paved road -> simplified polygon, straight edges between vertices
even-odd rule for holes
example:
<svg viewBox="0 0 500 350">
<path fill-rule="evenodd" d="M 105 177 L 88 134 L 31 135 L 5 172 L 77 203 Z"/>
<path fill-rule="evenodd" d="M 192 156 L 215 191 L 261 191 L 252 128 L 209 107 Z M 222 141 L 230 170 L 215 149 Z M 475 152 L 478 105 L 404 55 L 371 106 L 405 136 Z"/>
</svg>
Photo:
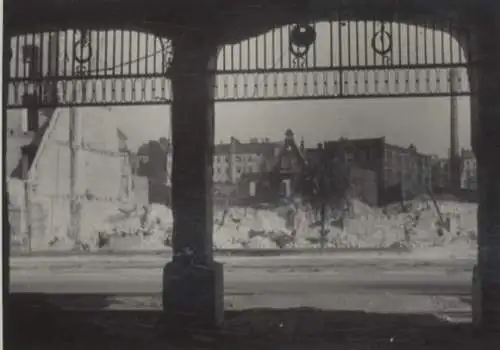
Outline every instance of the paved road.
<svg viewBox="0 0 500 350">
<path fill-rule="evenodd" d="M 325 309 L 362 310 L 374 312 L 467 312 L 470 308 L 471 270 L 473 261 L 416 264 L 402 261 L 380 262 L 365 264 L 354 261 L 334 262 L 320 258 L 281 262 L 277 259 L 265 260 L 234 259 L 226 262 L 224 279 L 226 307 L 237 309 L 261 307 L 317 307 Z M 100 265 L 80 263 L 76 266 L 43 264 L 36 268 L 18 265 L 13 267 L 11 278 L 11 293 L 48 293 L 66 305 L 74 306 L 79 303 L 84 308 L 104 307 L 109 308 L 152 308 L 157 309 L 161 307 L 161 286 L 162 270 L 159 264 L 142 265 L 137 263 L 126 267 L 115 264 Z"/>
</svg>

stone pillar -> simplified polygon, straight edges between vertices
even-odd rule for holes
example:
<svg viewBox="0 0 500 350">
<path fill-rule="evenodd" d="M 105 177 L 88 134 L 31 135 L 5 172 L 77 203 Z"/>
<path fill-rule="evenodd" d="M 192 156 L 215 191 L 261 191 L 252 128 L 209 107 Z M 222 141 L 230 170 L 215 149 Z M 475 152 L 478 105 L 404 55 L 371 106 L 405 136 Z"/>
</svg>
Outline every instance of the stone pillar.
<svg viewBox="0 0 500 350">
<path fill-rule="evenodd" d="M 221 264 L 214 262 L 212 238 L 213 226 L 212 187 L 214 140 L 214 89 L 217 47 L 206 32 L 190 31 L 173 40 L 174 57 L 171 69 L 171 80 L 173 93 L 172 114 L 173 159 L 172 172 L 172 201 L 174 222 L 173 243 L 174 259 L 165 266 L 163 286 L 163 305 L 165 319 L 175 326 L 187 326 L 210 327 L 219 325 L 223 319 L 223 273 Z"/>
<path fill-rule="evenodd" d="M 471 104 L 472 145 L 477 158 L 478 189 L 479 195 L 478 222 L 478 263 L 474 271 L 473 290 L 473 316 L 474 324 L 483 330 L 500 331 L 500 155 L 500 39 L 499 10 L 498 15 L 483 16 L 475 28 L 469 49 L 470 57 L 473 63 L 470 73 L 471 88 L 473 93 Z"/>
<path fill-rule="evenodd" d="M 3 101 L 2 106 L 2 115 L 5 129 L 7 125 L 7 108 L 10 70 L 10 65 L 13 55 L 10 42 L 11 41 L 11 37 L 8 32 L 8 18 L 6 9 L 4 9 L 4 22 L 3 43 L 4 41 L 3 50 L 3 62 L 2 97 Z M 9 219 L 8 209 L 7 210 L 6 221 L 7 231 L 3 231 L 2 240 L 2 255 L 4 264 L 8 264 L 10 259 L 11 239 L 11 227 Z M 9 199 L 8 186 L 7 181 L 4 181 L 5 192 L 5 196 L 3 196 L 3 208 L 9 208 Z M 10 277 L 10 269 L 6 269 L 5 274 L 7 293 L 8 293 Z M 9 303 L 4 301 L 4 306 L 8 307 Z M 5 142 L 3 146 L 7 146 Z M 10 174 L 6 174 L 6 176 L 10 176 Z M 5 310 L 5 314 L 7 314 L 7 310 Z M 5 332 L 6 335 L 9 332 Z"/>
</svg>

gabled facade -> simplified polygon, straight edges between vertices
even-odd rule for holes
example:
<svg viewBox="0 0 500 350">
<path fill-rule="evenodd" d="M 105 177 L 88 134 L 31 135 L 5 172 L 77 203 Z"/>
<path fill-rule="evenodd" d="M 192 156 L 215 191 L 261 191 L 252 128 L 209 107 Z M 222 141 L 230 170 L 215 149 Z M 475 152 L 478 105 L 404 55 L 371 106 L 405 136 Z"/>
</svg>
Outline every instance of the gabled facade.
<svg viewBox="0 0 500 350">
<path fill-rule="evenodd" d="M 299 146 L 296 145 L 293 132 L 289 129 L 285 132 L 285 139 L 281 144 L 281 148 L 274 148 L 274 156 L 267 159 L 266 167 L 259 172 L 245 174 L 240 178 L 239 189 L 240 197 L 247 198 L 252 197 L 256 201 L 273 201 L 282 198 L 286 198 L 301 194 L 303 190 L 304 182 L 303 180 L 307 169 L 307 163 L 304 156 L 305 150 L 303 140 Z"/>
</svg>

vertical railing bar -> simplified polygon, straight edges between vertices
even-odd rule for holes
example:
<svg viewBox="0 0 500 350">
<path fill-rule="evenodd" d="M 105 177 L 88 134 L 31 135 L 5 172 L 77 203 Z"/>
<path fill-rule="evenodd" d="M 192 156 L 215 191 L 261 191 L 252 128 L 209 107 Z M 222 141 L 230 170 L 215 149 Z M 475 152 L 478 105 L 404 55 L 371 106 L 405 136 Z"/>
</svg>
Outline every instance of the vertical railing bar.
<svg viewBox="0 0 500 350">
<path fill-rule="evenodd" d="M 419 27 L 416 25 L 414 25 L 415 31 L 415 43 L 416 51 L 415 49 L 416 55 L 416 64 L 419 65 L 420 63 L 420 48 L 419 31 Z"/>
<path fill-rule="evenodd" d="M 60 67 L 59 68 L 60 60 L 60 31 L 56 31 L 56 36 L 55 34 L 56 40 L 56 52 L 55 73 L 54 71 L 55 77 L 53 78 L 55 78 L 59 77 L 59 73 Z M 55 84 L 58 82 L 54 82 Z"/>
<path fill-rule="evenodd" d="M 39 44 L 37 45 L 39 49 L 37 53 L 37 72 L 36 76 L 37 82 L 35 85 L 36 97 L 38 105 L 43 104 L 43 87 L 41 79 L 42 79 L 44 70 L 44 50 L 45 32 L 39 32 Z"/>
<path fill-rule="evenodd" d="M 338 37 L 338 42 L 339 48 L 338 52 L 339 56 L 339 95 L 340 97 L 344 95 L 343 87 L 344 83 L 343 68 L 343 57 L 342 36 L 342 30 L 341 19 L 342 21 L 341 10 L 339 6 L 337 9 Z"/>
<path fill-rule="evenodd" d="M 398 15 L 398 21 L 397 25 L 398 33 L 398 60 L 397 64 L 399 65 L 403 65 L 402 54 L 402 31 L 402 24 L 401 20 Z"/>
<path fill-rule="evenodd" d="M 226 47 L 228 46 L 223 46 L 222 51 L 221 49 L 222 53 L 222 69 L 225 73 L 226 69 L 226 64 L 227 66 L 226 61 L 227 61 L 226 56 Z"/>
<path fill-rule="evenodd" d="M 450 64 L 455 64 L 454 59 L 454 49 L 455 45 L 453 45 L 454 39 L 454 31 L 453 20 L 451 19 L 449 19 L 448 28 L 449 41 L 450 59 Z"/>
<path fill-rule="evenodd" d="M 132 42 L 133 44 L 132 35 L 132 31 L 130 30 L 128 31 L 129 39 L 129 74 L 132 74 L 132 55 L 133 47 Z"/>
<path fill-rule="evenodd" d="M 16 35 L 15 39 L 16 47 L 16 53 L 14 57 L 15 59 L 14 66 L 15 75 L 12 77 L 17 78 L 21 77 L 20 66 L 20 61 L 22 60 L 22 56 L 20 46 L 21 46 L 20 39 L 20 35 Z M 24 74 L 22 77 L 25 78 Z"/>
<path fill-rule="evenodd" d="M 411 47 L 410 49 L 411 44 L 410 25 L 408 24 L 406 24 L 406 28 L 407 46 L 407 63 L 408 65 L 412 64 L 411 59 Z"/>
<path fill-rule="evenodd" d="M 113 36 L 112 41 L 113 49 L 112 53 L 113 57 L 112 61 L 113 63 L 113 69 L 112 67 L 113 72 L 113 76 L 116 76 L 116 67 L 117 69 L 116 60 L 116 44 L 117 46 L 116 37 L 116 29 L 113 29 Z"/>
<path fill-rule="evenodd" d="M 101 48 L 100 37 L 100 32 L 99 30 L 95 30 L 96 40 L 96 51 L 94 54 L 94 55 L 96 62 L 96 70 L 94 73 L 94 75 L 99 75 L 100 73 L 100 52 Z"/>
<path fill-rule="evenodd" d="M 29 74 L 30 74 L 28 65 L 29 64 L 25 63 L 25 58 L 24 56 L 25 52 L 23 49 L 22 53 L 23 57 L 23 73 L 24 77 L 29 79 Z M 28 33 L 23 37 L 24 41 L 24 45 L 21 46 L 24 47 L 28 45 L 29 39 L 31 35 L 31 33 Z"/>
<path fill-rule="evenodd" d="M 242 67 L 243 63 L 242 65 L 242 43 L 241 40 L 238 44 L 239 46 L 239 50 L 238 48 L 239 53 L 238 57 L 239 65 L 239 70 L 240 70 L 244 69 Z"/>
<path fill-rule="evenodd" d="M 347 58 L 348 64 L 347 62 L 348 67 L 352 67 L 352 60 L 351 62 L 352 57 L 351 48 L 352 50 L 351 43 L 351 26 L 352 22 L 350 21 L 348 21 L 347 26 L 347 37 L 348 35 L 347 43 L 347 49 L 348 53 Z"/>
<path fill-rule="evenodd" d="M 276 47 L 275 49 L 276 41 L 275 37 L 276 35 L 276 28 L 273 28 L 272 33 L 272 53 L 271 51 L 272 60 L 271 65 L 272 63 L 272 68 L 276 68 L 274 66 L 276 63 Z"/>
<path fill-rule="evenodd" d="M 333 68 L 334 64 L 333 58 L 334 52 L 334 40 L 333 35 L 334 37 L 333 25 L 333 21 L 331 20 L 329 20 L 330 38 L 330 67 Z"/>
<path fill-rule="evenodd" d="M 356 21 L 355 29 L 356 33 L 356 65 L 359 67 L 361 65 L 360 58 L 360 47 L 359 32 L 359 28 L 360 22 L 358 21 Z"/>
<path fill-rule="evenodd" d="M 136 32 L 136 36 L 137 40 L 136 45 L 137 45 L 136 56 L 136 72 L 138 75 L 141 74 L 140 63 L 142 61 L 141 56 L 141 49 L 140 51 L 141 45 L 141 39 L 140 41 L 141 36 L 140 32 Z M 145 59 L 147 59 L 146 57 Z"/>
<path fill-rule="evenodd" d="M 72 35 L 73 33 L 72 40 L 72 46 L 71 46 L 73 53 L 72 51 L 73 56 L 72 63 L 72 70 L 71 75 L 72 73 L 73 78 L 77 75 L 76 68 L 76 61 L 75 57 L 76 49 L 75 51 L 76 43 L 76 36 L 77 30 L 73 30 Z M 82 45 L 80 45 L 80 50 L 79 54 L 81 55 Z"/>
<path fill-rule="evenodd" d="M 288 68 L 291 68 L 292 66 L 292 56 L 290 52 L 288 52 L 288 64 L 289 64 Z M 287 25 L 288 33 L 288 40 L 290 40 L 291 29 L 290 25 Z"/>
<path fill-rule="evenodd" d="M 284 52 L 283 48 L 284 38 L 283 31 L 284 33 L 284 28 L 282 25 L 280 28 L 280 68 L 283 69 L 284 67 Z"/>
<path fill-rule="evenodd" d="M 259 42 L 259 36 L 258 36 L 256 37 L 255 38 L 255 60 L 256 58 L 255 67 L 257 69 L 259 69 L 259 48 L 258 50 Z"/>
<path fill-rule="evenodd" d="M 38 56 L 39 61 L 38 63 L 39 65 L 38 70 L 39 70 L 37 79 L 38 78 L 42 78 L 44 75 L 44 71 L 46 62 L 50 62 L 50 50 L 47 50 L 49 56 L 47 60 L 44 59 L 45 53 L 45 47 L 47 36 L 47 32 L 41 32 L 40 35 L 40 43 L 39 58 Z"/>
<path fill-rule="evenodd" d="M 264 63 L 263 61 L 264 69 L 268 69 L 269 67 L 267 65 L 267 39 L 268 33 L 267 33 L 263 35 L 264 46 L 263 49 Z"/>
<path fill-rule="evenodd" d="M 31 43 L 32 47 L 35 46 L 36 36 L 35 32 L 34 30 L 31 34 Z M 31 79 L 30 79 L 31 81 L 33 73 L 30 69 L 30 71 L 28 71 L 28 75 L 29 75 Z M 32 68 L 34 66 L 33 63 L 31 64 Z M 33 56 L 32 59 L 33 61 Z"/>
<path fill-rule="evenodd" d="M 364 33 L 365 39 L 364 37 L 365 45 L 365 60 L 364 65 L 368 65 L 369 63 L 368 64 L 369 53 L 368 55 L 369 48 L 368 29 L 368 20 L 365 19 L 364 22 Z"/>
<path fill-rule="evenodd" d="M 251 51 L 250 38 L 249 38 L 245 40 L 247 41 L 247 69 L 251 69 Z"/>
<path fill-rule="evenodd" d="M 432 53 L 432 64 L 435 65 L 437 60 L 436 53 L 436 22 L 433 18 L 432 25 L 432 48 L 433 46 Z"/>
<path fill-rule="evenodd" d="M 160 53 L 158 47 L 159 40 L 162 40 L 157 36 L 154 37 L 153 46 L 153 68 L 152 73 L 154 76 L 157 72 L 158 54 Z M 163 58 L 163 52 L 161 52 L 162 56 Z M 163 49 L 163 47 L 160 48 Z"/>
<path fill-rule="evenodd" d="M 395 16 L 392 22 L 391 20 L 390 28 L 391 38 L 394 43 L 395 24 Z M 395 65 L 396 57 L 396 49 L 393 44 L 391 52 L 391 65 Z M 397 50 L 400 51 L 400 48 L 399 45 Z"/>
<path fill-rule="evenodd" d="M 231 68 L 229 69 L 233 70 L 235 69 L 234 56 L 234 45 L 231 44 L 230 46 L 231 60 Z M 226 56 L 227 46 L 226 46 L 223 48 L 224 52 L 224 56 Z"/>
<path fill-rule="evenodd" d="M 30 68 L 28 63 L 25 57 L 27 52 L 26 50 L 22 50 L 23 58 L 23 73 L 26 79 L 30 80 Z M 23 48 L 28 45 L 30 45 L 31 39 L 32 41 L 32 36 L 33 34 L 31 32 L 24 35 L 24 45 L 22 45 L 22 49 Z"/>
<path fill-rule="evenodd" d="M 424 35 L 424 64 L 427 65 L 429 60 L 428 57 L 429 52 L 428 51 L 428 42 L 427 38 L 428 28 L 428 22 L 427 19 L 424 23 L 424 29 L 423 27 Z"/>
<path fill-rule="evenodd" d="M 377 19 L 374 14 L 372 17 L 372 36 L 373 36 L 377 33 L 376 24 Z M 372 63 L 375 67 L 377 64 L 377 54 L 375 50 L 373 49 L 372 48 L 373 63 Z M 383 35 L 380 37 L 383 38 Z"/>
<path fill-rule="evenodd" d="M 317 42 L 313 43 L 313 67 L 316 68 L 317 66 Z M 315 32 L 317 33 L 317 31 L 316 22 L 313 22 L 313 27 Z"/>
<path fill-rule="evenodd" d="M 120 67 L 120 74 L 123 75 L 124 75 L 124 65 L 125 67 L 124 56 L 125 53 L 124 48 L 124 42 L 125 44 L 124 35 L 125 31 L 121 29 L 120 34 L 120 57 L 119 61 Z"/>
<path fill-rule="evenodd" d="M 150 59 L 149 46 L 149 41 L 150 35 L 148 34 L 144 34 L 146 35 L 145 40 L 145 54 L 144 52 L 145 68 L 144 66 L 145 71 L 144 73 L 145 75 L 149 75 L 149 63 Z"/>
<path fill-rule="evenodd" d="M 445 58 L 445 39 L 444 41 L 445 35 L 444 30 L 441 30 L 441 64 L 445 64 L 446 63 Z"/>
<path fill-rule="evenodd" d="M 109 74 L 108 60 L 109 46 L 109 31 L 105 29 L 104 34 L 105 34 L 104 39 L 104 48 L 105 52 L 104 57 L 104 75 L 106 78 Z"/>
</svg>

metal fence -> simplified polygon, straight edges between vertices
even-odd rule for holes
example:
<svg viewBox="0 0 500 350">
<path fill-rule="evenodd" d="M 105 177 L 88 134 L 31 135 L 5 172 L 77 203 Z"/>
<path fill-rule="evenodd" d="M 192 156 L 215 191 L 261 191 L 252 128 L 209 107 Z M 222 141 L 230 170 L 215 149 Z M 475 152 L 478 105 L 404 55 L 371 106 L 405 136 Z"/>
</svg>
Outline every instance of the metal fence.
<svg viewBox="0 0 500 350">
<path fill-rule="evenodd" d="M 266 33 L 234 44 L 221 47 L 216 70 L 216 101 L 237 101 L 387 97 L 468 95 L 470 91 L 466 70 L 471 65 L 463 48 L 468 46 L 470 28 L 455 19 L 428 18 L 418 25 L 406 23 L 403 17 L 387 22 L 374 15 L 372 20 L 354 21 L 339 11 L 331 20 L 312 23 L 291 24 L 274 28 Z M 107 30 L 90 30 L 63 30 L 55 32 L 34 32 L 11 38 L 12 57 L 10 67 L 8 107 L 19 108 L 35 103 L 40 106 L 94 105 L 169 104 L 172 99 L 169 74 L 173 56 L 172 41 L 152 34 L 123 29 Z M 455 91 L 450 90 L 449 68 L 457 69 Z"/>
</svg>

